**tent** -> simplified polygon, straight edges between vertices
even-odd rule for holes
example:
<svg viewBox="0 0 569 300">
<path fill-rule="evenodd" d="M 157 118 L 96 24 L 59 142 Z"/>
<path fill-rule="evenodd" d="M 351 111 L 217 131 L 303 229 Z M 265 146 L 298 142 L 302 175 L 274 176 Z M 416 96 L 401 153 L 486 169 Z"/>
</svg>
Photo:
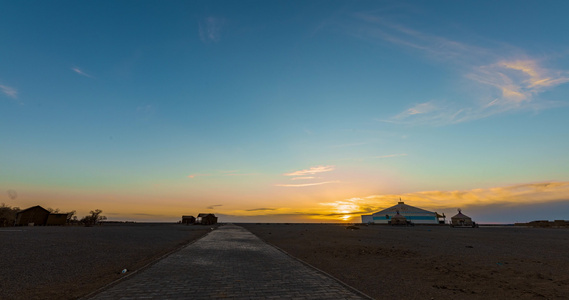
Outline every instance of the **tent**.
<svg viewBox="0 0 569 300">
<path fill-rule="evenodd" d="M 461 209 L 458 209 L 458 214 L 454 215 L 456 216 L 451 217 L 451 225 L 454 226 L 474 227 L 475 226 L 475 222 L 473 222 L 471 218 L 463 214 L 462 215 Z"/>
</svg>

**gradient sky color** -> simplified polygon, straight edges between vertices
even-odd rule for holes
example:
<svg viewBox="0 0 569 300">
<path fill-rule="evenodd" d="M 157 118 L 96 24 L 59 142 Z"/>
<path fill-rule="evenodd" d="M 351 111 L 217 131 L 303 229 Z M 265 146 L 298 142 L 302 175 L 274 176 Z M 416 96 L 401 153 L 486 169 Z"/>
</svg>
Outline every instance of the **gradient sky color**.
<svg viewBox="0 0 569 300">
<path fill-rule="evenodd" d="M 110 220 L 177 221 L 183 215 L 212 212 L 220 216 L 220 221 L 275 222 L 315 222 L 360 221 L 360 216 L 396 204 L 400 197 L 408 204 L 453 215 L 459 207 L 476 221 L 509 223 L 545 219 L 569 219 L 569 24 L 568 1 L 93 1 L 0 1 L 0 202 L 23 208 L 34 205 L 77 211 L 80 216 L 99 208 Z"/>
</svg>

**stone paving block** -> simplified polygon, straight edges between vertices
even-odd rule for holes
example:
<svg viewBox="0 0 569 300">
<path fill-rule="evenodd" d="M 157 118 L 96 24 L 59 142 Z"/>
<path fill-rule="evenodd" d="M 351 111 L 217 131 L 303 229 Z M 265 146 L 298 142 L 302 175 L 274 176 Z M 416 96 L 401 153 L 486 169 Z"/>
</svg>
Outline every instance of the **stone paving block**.
<svg viewBox="0 0 569 300">
<path fill-rule="evenodd" d="M 168 256 L 150 267 L 91 297 L 98 300 L 119 299 L 277 299 L 370 299 L 349 289 L 328 276 L 303 264 L 264 242 L 248 231 L 241 227 L 233 225 L 224 225 L 197 241 Z"/>
</svg>

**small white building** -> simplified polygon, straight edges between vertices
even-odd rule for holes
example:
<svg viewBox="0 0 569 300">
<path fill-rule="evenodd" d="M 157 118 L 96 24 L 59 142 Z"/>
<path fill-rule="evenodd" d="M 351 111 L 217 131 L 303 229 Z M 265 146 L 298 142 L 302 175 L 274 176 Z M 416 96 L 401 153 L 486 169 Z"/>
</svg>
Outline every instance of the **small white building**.
<svg viewBox="0 0 569 300">
<path fill-rule="evenodd" d="M 473 222 L 471 218 L 463 214 L 462 213 L 461 209 L 458 209 L 458 214 L 452 217 L 451 218 L 451 225 L 453 226 L 466 227 L 475 226 L 475 222 Z"/>
<path fill-rule="evenodd" d="M 436 212 L 432 212 L 425 210 L 412 206 L 406 204 L 401 200 L 397 205 L 390 207 L 375 213 L 371 215 L 362 215 L 362 223 L 388 224 L 391 219 L 397 214 L 397 212 L 407 220 L 415 224 L 439 224 L 439 217 L 442 215 L 438 215 Z"/>
</svg>

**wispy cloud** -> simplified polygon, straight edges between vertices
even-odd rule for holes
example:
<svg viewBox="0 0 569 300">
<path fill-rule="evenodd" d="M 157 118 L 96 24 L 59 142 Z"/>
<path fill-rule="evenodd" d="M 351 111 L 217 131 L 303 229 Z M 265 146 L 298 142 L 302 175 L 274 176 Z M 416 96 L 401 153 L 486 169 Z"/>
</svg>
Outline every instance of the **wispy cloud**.
<svg viewBox="0 0 569 300">
<path fill-rule="evenodd" d="M 211 16 L 204 19 L 199 22 L 199 35 L 202 42 L 206 43 L 219 42 L 221 38 L 221 31 L 225 22 L 224 18 L 220 18 Z"/>
<path fill-rule="evenodd" d="M 307 176 L 303 177 L 296 177 L 290 179 L 292 180 L 303 180 L 314 179 L 315 177 L 310 176 Z"/>
<path fill-rule="evenodd" d="M 4 94 L 12 98 L 17 99 L 18 92 L 15 88 L 5 85 L 0 85 L 0 91 Z"/>
<path fill-rule="evenodd" d="M 221 204 L 217 204 L 215 205 L 211 205 L 206 208 L 209 209 L 214 209 L 216 207 L 224 206 Z"/>
<path fill-rule="evenodd" d="M 341 181 L 327 181 L 325 182 L 310 183 L 300 184 L 277 184 L 274 186 L 285 187 L 304 187 L 321 185 L 333 183 L 338 183 Z"/>
<path fill-rule="evenodd" d="M 476 58 L 482 56 L 492 55 L 493 52 L 482 47 L 478 47 L 424 32 L 407 27 L 399 23 L 391 21 L 388 18 L 367 13 L 356 13 L 353 17 L 363 22 L 363 26 L 359 25 L 357 30 L 352 30 L 351 34 L 363 39 L 372 41 L 383 40 L 403 47 L 415 49 L 442 60 L 468 60 L 472 57 Z"/>
<path fill-rule="evenodd" d="M 273 211 L 278 209 L 276 208 L 255 208 L 253 209 L 249 209 L 245 210 L 250 212 L 253 211 Z"/>
<path fill-rule="evenodd" d="M 386 122 L 419 125 L 425 124 L 434 125 L 447 125 L 484 118 L 506 112 L 524 110 L 538 110 L 564 105 L 564 103 L 544 100 L 538 97 L 541 93 L 562 84 L 569 82 L 569 71 L 544 68 L 544 61 L 527 56 L 519 55 L 520 50 L 508 51 L 475 46 L 413 29 L 389 20 L 387 18 L 366 13 L 360 13 L 353 16 L 361 22 L 357 30 L 350 30 L 351 34 L 369 41 L 385 41 L 405 48 L 412 49 L 440 62 L 462 70 L 462 75 L 481 88 L 477 89 L 487 93 L 460 99 L 442 101 L 435 99 L 424 101 L 420 99 L 417 103 L 391 118 L 380 120 Z M 441 99 L 446 98 L 441 94 Z"/>
<path fill-rule="evenodd" d="M 383 122 L 408 124 L 419 125 L 445 125 L 478 119 L 492 115 L 497 112 L 485 111 L 483 106 L 473 104 L 469 107 L 465 107 L 466 103 L 456 103 L 445 101 L 433 101 L 435 100 L 417 104 L 402 112 L 388 119 L 379 120 Z"/>
<path fill-rule="evenodd" d="M 294 176 L 289 180 L 310 180 L 322 177 L 308 176 L 306 175 L 313 175 L 328 172 L 334 171 L 336 166 L 316 166 L 308 169 L 301 170 L 288 173 L 284 173 L 283 176 Z M 275 186 L 286 187 L 305 187 L 314 186 L 333 183 L 337 183 L 340 181 L 333 181 L 327 180 L 329 181 L 312 182 L 300 184 L 275 184 Z"/>
<path fill-rule="evenodd" d="M 499 93 L 498 97 L 486 104 L 486 108 L 499 106 L 503 108 L 516 108 L 521 106 L 522 104 L 534 101 L 534 96 L 548 89 L 564 83 L 569 82 L 569 73 L 567 72 L 553 70 L 542 67 L 537 60 L 528 59 L 521 60 L 503 60 L 493 64 L 478 67 L 471 73 L 466 76 L 475 81 L 495 88 Z"/>
<path fill-rule="evenodd" d="M 89 74 L 86 73 L 79 68 L 77 67 L 72 67 L 71 70 L 72 70 L 76 73 L 83 76 L 91 78 L 95 78 Z"/>
<path fill-rule="evenodd" d="M 311 175 L 324 172 L 329 172 L 334 170 L 336 166 L 315 166 L 317 167 L 312 167 L 309 169 L 301 170 L 289 173 L 282 174 L 285 176 L 298 176 Z"/>
</svg>

